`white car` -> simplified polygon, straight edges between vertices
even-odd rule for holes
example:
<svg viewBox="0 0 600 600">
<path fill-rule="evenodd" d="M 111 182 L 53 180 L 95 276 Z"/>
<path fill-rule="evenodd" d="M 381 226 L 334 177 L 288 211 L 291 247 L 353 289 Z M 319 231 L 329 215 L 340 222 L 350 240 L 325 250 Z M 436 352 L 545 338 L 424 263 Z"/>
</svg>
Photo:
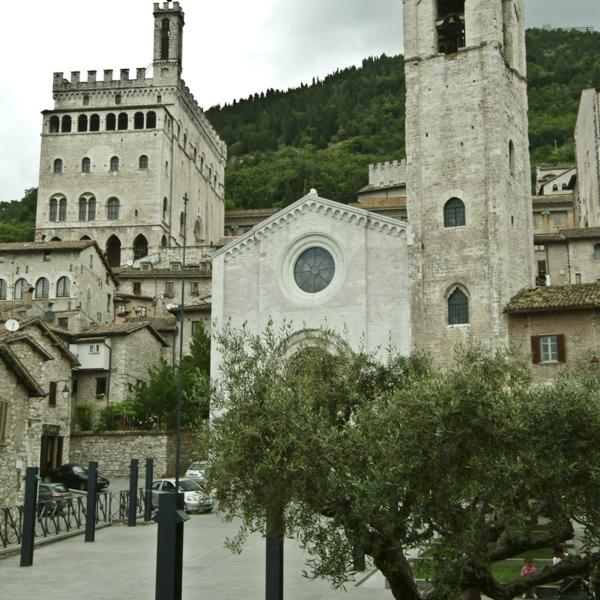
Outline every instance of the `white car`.
<svg viewBox="0 0 600 600">
<path fill-rule="evenodd" d="M 202 487 L 197 483 L 190 479 L 179 479 L 179 491 L 184 494 L 184 507 L 186 512 L 208 512 L 212 511 L 214 504 L 213 499 L 205 493 Z M 165 479 L 155 480 L 152 485 L 152 504 L 154 508 L 158 508 L 159 504 L 159 494 L 164 493 L 171 493 L 175 491 L 175 478 Z"/>
<path fill-rule="evenodd" d="M 185 473 L 185 477 L 194 481 L 199 484 L 202 484 L 204 481 L 204 473 L 206 468 L 208 464 L 207 461 L 196 461 L 192 462 Z"/>
</svg>

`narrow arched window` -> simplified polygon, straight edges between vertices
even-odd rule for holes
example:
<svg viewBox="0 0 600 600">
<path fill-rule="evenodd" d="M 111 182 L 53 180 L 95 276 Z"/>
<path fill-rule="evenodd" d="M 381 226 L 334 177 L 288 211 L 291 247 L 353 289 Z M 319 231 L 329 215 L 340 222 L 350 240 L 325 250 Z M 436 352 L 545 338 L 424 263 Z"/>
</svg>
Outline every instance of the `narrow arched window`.
<svg viewBox="0 0 600 600">
<path fill-rule="evenodd" d="M 140 129 L 144 129 L 144 113 L 140 112 L 136 112 L 134 116 L 134 129 L 138 130 Z"/>
<path fill-rule="evenodd" d="M 168 199 L 169 198 L 165 197 L 163 199 L 163 208 L 162 212 L 163 216 L 163 221 L 167 222 L 168 210 Z"/>
<path fill-rule="evenodd" d="M 465 204 L 458 198 L 452 198 L 444 205 L 444 227 L 449 228 L 454 227 L 465 226 L 466 222 L 465 213 Z"/>
<path fill-rule="evenodd" d="M 454 290 L 448 298 L 448 325 L 454 325 L 469 324 L 469 301 L 467 295 L 459 288 L 455 288 Z"/>
<path fill-rule="evenodd" d="M 120 113 L 118 117 L 118 129 L 121 130 L 127 130 L 128 128 L 128 117 L 127 113 Z"/>
<path fill-rule="evenodd" d="M 107 220 L 117 220 L 119 217 L 119 199 L 113 197 L 108 200 L 107 207 Z"/>
<path fill-rule="evenodd" d="M 58 199 L 54 198 L 53 197 L 50 201 L 49 206 L 49 221 L 52 222 L 56 222 L 58 217 Z"/>
<path fill-rule="evenodd" d="M 67 220 L 67 199 L 63 197 L 64 198 L 60 198 L 59 203 L 59 211 L 58 220 L 62 222 Z"/>
<path fill-rule="evenodd" d="M 86 157 L 82 159 L 82 168 L 81 166 L 82 173 L 89 173 L 91 170 L 91 162 L 90 158 Z"/>
<path fill-rule="evenodd" d="M 135 239 L 133 244 L 134 256 L 134 261 L 145 257 L 148 255 L 148 242 L 145 236 L 140 233 Z"/>
<path fill-rule="evenodd" d="M 110 171 L 115 172 L 119 171 L 119 158 L 115 156 L 112 156 L 110 160 Z"/>
<path fill-rule="evenodd" d="M 202 224 L 202 220 L 198 218 L 195 223 L 194 228 L 194 240 L 197 245 L 203 244 L 204 240 Z"/>
<path fill-rule="evenodd" d="M 200 171 L 202 175 L 203 173 L 204 166 L 205 160 L 205 158 L 203 154 L 200 159 Z"/>
<path fill-rule="evenodd" d="M 161 247 L 163 248 L 167 248 L 168 246 L 168 242 L 166 236 L 163 235 L 161 239 Z"/>
<path fill-rule="evenodd" d="M 98 114 L 92 114 L 90 118 L 90 131 L 95 132 L 99 131 L 100 129 L 100 118 Z"/>
<path fill-rule="evenodd" d="M 148 169 L 148 156 L 146 155 L 141 155 L 139 159 L 139 169 L 142 170 Z"/>
<path fill-rule="evenodd" d="M 148 129 L 152 129 L 156 128 L 156 113 L 153 111 L 151 111 L 147 113 L 146 118 L 146 128 Z"/>
<path fill-rule="evenodd" d="M 59 174 L 63 173 L 63 163 L 62 159 L 55 159 L 53 165 L 53 171 L 55 174 Z"/>
<path fill-rule="evenodd" d="M 594 246 L 594 258 L 596 259 L 600 259 L 600 243 Z"/>
<path fill-rule="evenodd" d="M 116 129 L 116 117 L 114 113 L 108 113 L 106 117 L 106 130 L 111 131 L 117 130 Z"/>
<path fill-rule="evenodd" d="M 64 276 L 59 278 L 57 282 L 57 290 L 56 297 L 70 297 L 70 281 L 68 277 Z"/>
<path fill-rule="evenodd" d="M 187 151 L 187 135 L 188 134 L 184 133 L 183 142 L 183 148 L 184 152 Z"/>
<path fill-rule="evenodd" d="M 23 293 L 24 287 L 26 283 L 24 279 L 20 278 L 15 282 L 14 289 L 14 299 L 17 300 L 21 300 L 23 297 Z"/>
<path fill-rule="evenodd" d="M 96 200 L 93 196 L 88 199 L 88 220 L 91 221 L 96 219 Z"/>
<path fill-rule="evenodd" d="M 88 128 L 88 116 L 83 114 L 78 117 L 78 132 L 87 132 Z"/>
<path fill-rule="evenodd" d="M 515 149 L 514 144 L 512 140 L 510 140 L 509 143 L 509 166 L 511 175 L 515 175 Z"/>
<path fill-rule="evenodd" d="M 52 116 L 49 121 L 49 132 L 52 133 L 58 133 L 60 129 L 60 120 L 58 116 Z"/>
<path fill-rule="evenodd" d="M 49 298 L 49 280 L 43 277 L 37 280 L 35 288 L 35 298 Z"/>
<path fill-rule="evenodd" d="M 169 20 L 165 18 L 162 20 L 161 29 L 161 37 L 160 56 L 161 60 L 168 60 L 169 56 L 169 49 L 170 29 L 170 25 Z"/>
<path fill-rule="evenodd" d="M 81 221 L 85 221 L 87 217 L 87 199 L 83 197 L 79 199 L 79 220 Z"/>
<path fill-rule="evenodd" d="M 72 128 L 72 120 L 70 116 L 66 115 L 62 117 L 62 123 L 61 130 L 63 133 L 67 133 L 71 132 Z"/>
<path fill-rule="evenodd" d="M 0 301 L 3 300 L 7 300 L 7 283 L 4 279 L 0 279 Z"/>
</svg>

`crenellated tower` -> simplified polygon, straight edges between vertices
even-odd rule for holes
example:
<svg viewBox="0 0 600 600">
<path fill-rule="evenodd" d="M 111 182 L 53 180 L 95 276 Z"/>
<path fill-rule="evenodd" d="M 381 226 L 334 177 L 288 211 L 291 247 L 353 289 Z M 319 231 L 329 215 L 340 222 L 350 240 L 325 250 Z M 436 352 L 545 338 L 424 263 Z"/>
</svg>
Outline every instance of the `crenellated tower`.
<svg viewBox="0 0 600 600">
<path fill-rule="evenodd" d="M 183 29 L 185 24 L 184 13 L 178 1 L 171 4 L 167 2 L 161 7 L 160 3 L 154 3 L 154 54 L 153 63 L 155 80 L 159 80 L 163 85 L 176 84 L 181 75 L 182 69 Z"/>
<path fill-rule="evenodd" d="M 406 128 L 407 162 L 407 207 L 410 226 L 409 243 L 412 329 L 415 347 L 428 349 L 445 363 L 457 344 L 470 340 L 505 343 L 509 339 L 503 309 L 513 296 L 534 283 L 528 131 L 524 17 L 524 0 L 404 0 L 405 64 L 407 88 Z"/>
</svg>

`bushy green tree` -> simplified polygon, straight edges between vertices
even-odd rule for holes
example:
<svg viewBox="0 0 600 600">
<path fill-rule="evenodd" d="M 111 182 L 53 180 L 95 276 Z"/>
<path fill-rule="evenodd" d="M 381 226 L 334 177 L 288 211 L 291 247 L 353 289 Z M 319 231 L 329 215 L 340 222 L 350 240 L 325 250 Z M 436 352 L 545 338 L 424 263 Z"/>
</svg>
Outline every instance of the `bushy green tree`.
<svg viewBox="0 0 600 600">
<path fill-rule="evenodd" d="M 402 357 L 391 351 L 384 360 L 365 352 L 354 354 L 328 340 L 328 333 L 310 343 L 320 349 L 301 352 L 290 362 L 286 339 L 290 329 L 275 332 L 270 328 L 258 336 L 227 328 L 217 336 L 223 356 L 219 391 L 213 399 L 214 415 L 208 477 L 226 517 L 241 517 L 244 524 L 232 546 L 239 548 L 248 530 L 266 533 L 278 513 L 279 534 L 295 536 L 310 552 L 312 574 L 329 578 L 336 585 L 343 585 L 352 574 L 355 548 L 362 548 L 389 581 L 394 598 L 416 600 L 421 597 L 407 554 L 416 548 L 428 548 L 432 558 L 430 598 L 453 598 L 466 593 L 507 600 L 535 585 L 557 581 L 590 568 L 590 556 L 575 557 L 532 575 L 503 584 L 493 578 L 492 567 L 496 562 L 573 538 L 573 522 L 583 526 L 589 546 L 599 544 L 600 455 L 594 450 L 600 423 L 600 389 L 598 385 L 564 378 L 549 386 L 532 386 L 529 370 L 520 356 L 508 351 L 492 353 L 480 347 L 459 351 L 454 367 L 444 372 L 433 367 L 425 355 Z M 540 531 L 539 519 L 548 520 Z"/>
</svg>

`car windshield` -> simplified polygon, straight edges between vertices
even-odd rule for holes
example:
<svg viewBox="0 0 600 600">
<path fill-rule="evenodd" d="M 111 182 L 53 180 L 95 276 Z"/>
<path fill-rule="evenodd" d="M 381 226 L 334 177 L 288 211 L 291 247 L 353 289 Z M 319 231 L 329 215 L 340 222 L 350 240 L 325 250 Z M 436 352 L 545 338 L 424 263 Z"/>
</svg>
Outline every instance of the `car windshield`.
<svg viewBox="0 0 600 600">
<path fill-rule="evenodd" d="M 83 468 L 84 467 L 74 465 L 72 468 L 73 473 L 77 475 L 80 475 L 87 474 L 87 469 Z"/>
<path fill-rule="evenodd" d="M 185 492 L 186 491 L 201 491 L 201 490 L 200 486 L 196 483 L 190 480 L 180 480 L 179 485 L 180 490 Z"/>
<path fill-rule="evenodd" d="M 204 462 L 193 462 L 190 466 L 188 470 L 203 471 L 206 467 L 206 463 Z"/>
</svg>

